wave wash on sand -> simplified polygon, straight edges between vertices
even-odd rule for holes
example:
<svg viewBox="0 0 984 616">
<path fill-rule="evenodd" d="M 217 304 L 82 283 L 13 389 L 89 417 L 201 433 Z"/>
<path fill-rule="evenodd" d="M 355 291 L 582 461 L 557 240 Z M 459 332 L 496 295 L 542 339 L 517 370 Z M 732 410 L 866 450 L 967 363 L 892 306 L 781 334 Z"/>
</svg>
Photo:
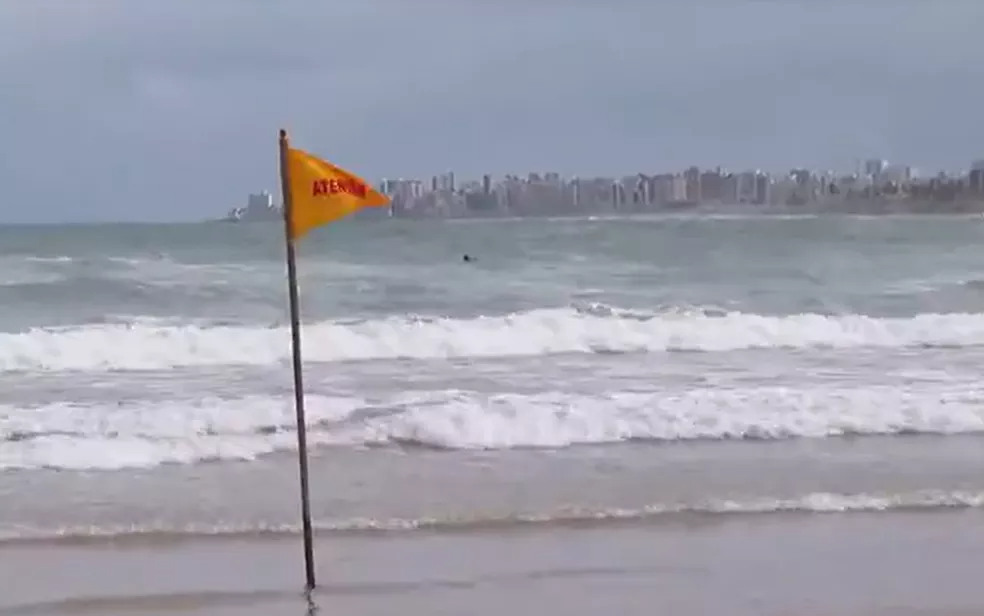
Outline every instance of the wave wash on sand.
<svg viewBox="0 0 984 616">
<path fill-rule="evenodd" d="M 709 499 L 700 502 L 654 504 L 637 508 L 566 508 L 548 512 L 495 516 L 404 518 L 379 519 L 361 518 L 315 521 L 315 530 L 320 533 L 386 533 L 415 531 L 460 533 L 517 530 L 532 526 L 599 526 L 609 524 L 630 524 L 683 521 L 694 516 L 722 517 L 744 515 L 818 514 L 839 514 L 896 511 L 945 511 L 975 509 L 984 506 L 984 492 L 925 490 L 901 493 L 861 493 L 855 494 L 813 493 L 791 498 Z M 14 531 L 0 529 L 0 544 L 39 543 L 83 544 L 104 542 L 165 543 L 206 538 L 291 537 L 300 534 L 299 526 L 292 524 L 263 524 L 223 523 L 180 525 L 150 522 L 142 525 L 110 526 L 85 526 L 50 528 L 26 527 Z"/>
</svg>

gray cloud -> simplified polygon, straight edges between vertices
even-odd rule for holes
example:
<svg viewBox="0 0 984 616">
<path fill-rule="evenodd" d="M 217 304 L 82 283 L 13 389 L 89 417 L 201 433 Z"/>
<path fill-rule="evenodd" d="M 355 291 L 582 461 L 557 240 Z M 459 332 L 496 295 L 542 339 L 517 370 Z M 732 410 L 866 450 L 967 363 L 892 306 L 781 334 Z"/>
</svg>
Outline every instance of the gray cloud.
<svg viewBox="0 0 984 616">
<path fill-rule="evenodd" d="M 964 167 L 971 157 L 984 156 L 984 63 L 982 3 L 898 1 L 847 2 L 510 0 L 506 2 L 362 0 L 350 3 L 285 0 L 274 4 L 257 0 L 95 0 L 84 2 L 55 1 L 0 3 L 0 128 L 5 136 L 0 154 L 0 220 L 179 219 L 208 217 L 240 203 L 246 191 L 276 187 L 276 129 L 286 125 L 298 143 L 374 179 L 383 175 L 427 175 L 451 167 L 467 174 L 550 169 L 581 174 L 676 168 L 692 163 L 780 169 L 791 164 L 850 167 L 854 156 L 883 155 L 926 167 Z"/>
</svg>

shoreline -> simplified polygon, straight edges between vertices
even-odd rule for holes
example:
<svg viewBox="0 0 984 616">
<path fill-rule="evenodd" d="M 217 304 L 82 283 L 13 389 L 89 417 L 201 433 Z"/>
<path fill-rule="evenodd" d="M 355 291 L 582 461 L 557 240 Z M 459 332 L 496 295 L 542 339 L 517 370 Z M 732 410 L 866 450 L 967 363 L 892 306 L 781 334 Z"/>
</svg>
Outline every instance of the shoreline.
<svg viewBox="0 0 984 616">
<path fill-rule="evenodd" d="M 440 521 L 418 525 L 346 527 L 336 527 L 316 523 L 312 533 L 317 542 L 352 541 L 414 540 L 444 538 L 468 540 L 496 536 L 513 539 L 557 532 L 615 532 L 632 531 L 660 533 L 745 522 L 759 524 L 774 520 L 778 525 L 810 518 L 869 518 L 887 515 L 937 517 L 941 520 L 961 512 L 984 512 L 984 492 L 967 493 L 965 501 L 910 503 L 892 506 L 884 502 L 838 503 L 837 498 L 850 499 L 852 495 L 814 494 L 802 500 L 830 498 L 835 501 L 830 507 L 748 510 L 723 508 L 719 510 L 685 509 L 652 512 L 639 515 L 589 515 L 567 518 L 477 520 L 473 523 Z M 191 546 L 215 545 L 219 548 L 240 543 L 275 544 L 301 542 L 300 522 L 268 528 L 188 529 L 133 530 L 129 532 L 8 537 L 0 538 L 0 551 L 21 549 L 56 550 L 95 549 L 130 550 L 181 549 Z"/>
<path fill-rule="evenodd" d="M 672 208 L 643 212 L 619 212 L 611 211 L 527 214 L 456 216 L 355 216 L 338 223 L 347 224 L 377 223 L 387 221 L 534 221 L 556 219 L 591 220 L 610 220 L 644 218 L 664 218 L 669 219 L 702 215 L 732 215 L 750 218 L 788 217 L 792 216 L 846 218 L 859 217 L 886 218 L 979 218 L 984 212 L 984 201 L 974 210 L 914 210 L 886 211 L 879 209 L 868 209 L 849 210 L 795 206 L 772 208 L 758 206 L 732 205 L 697 206 L 686 208 Z M 0 222 L 0 229 L 50 229 L 65 228 L 82 229 L 110 227 L 146 227 L 231 226 L 265 224 L 280 224 L 281 220 L 226 220 L 220 217 L 214 218 L 183 220 L 153 220 L 149 221 L 131 220 L 97 221 L 33 222 Z"/>
<path fill-rule="evenodd" d="M 479 214 L 471 215 L 404 215 L 396 216 L 378 215 L 356 216 L 349 222 L 412 221 L 459 221 L 464 220 L 487 221 L 513 221 L 563 219 L 584 220 L 596 219 L 600 220 L 642 218 L 674 218 L 705 215 L 732 215 L 755 218 L 799 216 L 810 217 L 875 217 L 882 218 L 905 217 L 977 217 L 984 213 L 984 201 L 973 203 L 973 207 L 965 209 L 887 209 L 880 204 L 863 207 L 834 207 L 818 205 L 810 206 L 777 206 L 706 204 L 683 207 L 668 207 L 644 211 L 617 211 L 609 210 L 566 212 L 550 212 L 517 214 L 505 213 L 494 215 Z M 257 219 L 250 220 L 206 219 L 196 224 L 269 224 L 282 222 L 278 220 Z"/>
<path fill-rule="evenodd" d="M 404 451 L 397 449 L 328 448 L 311 451 L 312 509 L 317 537 L 324 541 L 392 541 L 531 537 L 558 532 L 681 532 L 693 526 L 721 526 L 736 523 L 781 525 L 817 519 L 919 518 L 944 524 L 962 512 L 984 513 L 984 496 L 978 475 L 983 454 L 979 433 L 941 437 L 937 435 L 675 443 L 654 449 L 651 444 L 595 445 L 556 450 L 469 452 Z M 21 549 L 181 549 L 198 545 L 222 549 L 238 543 L 290 544 L 298 539 L 299 525 L 296 453 L 280 452 L 253 460 L 111 471 L 26 471 L 0 475 L 0 497 L 12 503 L 0 516 L 0 552 Z M 265 486 L 262 496 L 249 491 L 258 484 Z M 776 458 L 784 461 L 782 469 L 773 469 Z"/>
<path fill-rule="evenodd" d="M 875 514 L 863 516 L 806 516 L 783 520 L 735 520 L 670 528 L 553 529 L 522 535 L 358 537 L 317 539 L 316 555 L 320 586 L 312 598 L 316 606 L 334 613 L 391 614 L 398 607 L 401 614 L 465 613 L 490 616 L 507 611 L 594 615 L 611 610 L 621 614 L 684 613 L 695 616 L 727 613 L 736 616 L 795 613 L 805 615 L 960 614 L 984 611 L 984 592 L 980 591 L 976 565 L 984 556 L 984 515 L 964 511 L 942 516 Z M 244 540 L 225 544 L 195 543 L 176 546 L 41 546 L 0 548 L 0 570 L 8 572 L 0 582 L 0 616 L 134 613 L 216 615 L 303 614 L 307 608 L 301 591 L 303 567 L 300 541 Z"/>
</svg>

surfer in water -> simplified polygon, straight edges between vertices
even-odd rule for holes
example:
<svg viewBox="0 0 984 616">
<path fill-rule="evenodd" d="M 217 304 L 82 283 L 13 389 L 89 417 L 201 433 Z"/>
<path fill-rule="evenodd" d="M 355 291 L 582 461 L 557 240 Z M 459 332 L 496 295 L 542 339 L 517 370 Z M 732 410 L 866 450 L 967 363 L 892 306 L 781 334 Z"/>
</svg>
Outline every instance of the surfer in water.
<svg viewBox="0 0 984 616">
<path fill-rule="evenodd" d="M 464 254 L 462 258 L 463 262 L 473 262 L 477 260 L 476 258 L 471 256 L 468 254 Z"/>
</svg>

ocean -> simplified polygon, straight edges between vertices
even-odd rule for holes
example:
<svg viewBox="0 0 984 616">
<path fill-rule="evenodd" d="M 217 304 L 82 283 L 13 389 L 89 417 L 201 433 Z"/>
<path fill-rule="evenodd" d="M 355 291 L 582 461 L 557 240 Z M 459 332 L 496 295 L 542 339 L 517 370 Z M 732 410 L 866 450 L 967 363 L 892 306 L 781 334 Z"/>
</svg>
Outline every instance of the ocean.
<svg viewBox="0 0 984 616">
<path fill-rule="evenodd" d="M 325 605 L 349 601 L 353 613 L 449 613 L 494 614 L 493 603 L 554 613 L 650 613 L 663 607 L 682 614 L 981 613 L 984 595 L 974 575 L 984 554 L 984 385 L 984 219 L 967 217 L 682 216 L 523 220 L 347 221 L 317 232 L 301 243 L 298 253 L 313 503 Z M 303 582 L 283 236 L 278 224 L 217 224 L 0 227 L 0 571 L 0 612 L 111 613 L 116 601 L 151 602 L 140 610 L 247 613 L 222 601 L 285 601 Z M 256 613 L 302 613 L 268 606 Z"/>
</svg>

